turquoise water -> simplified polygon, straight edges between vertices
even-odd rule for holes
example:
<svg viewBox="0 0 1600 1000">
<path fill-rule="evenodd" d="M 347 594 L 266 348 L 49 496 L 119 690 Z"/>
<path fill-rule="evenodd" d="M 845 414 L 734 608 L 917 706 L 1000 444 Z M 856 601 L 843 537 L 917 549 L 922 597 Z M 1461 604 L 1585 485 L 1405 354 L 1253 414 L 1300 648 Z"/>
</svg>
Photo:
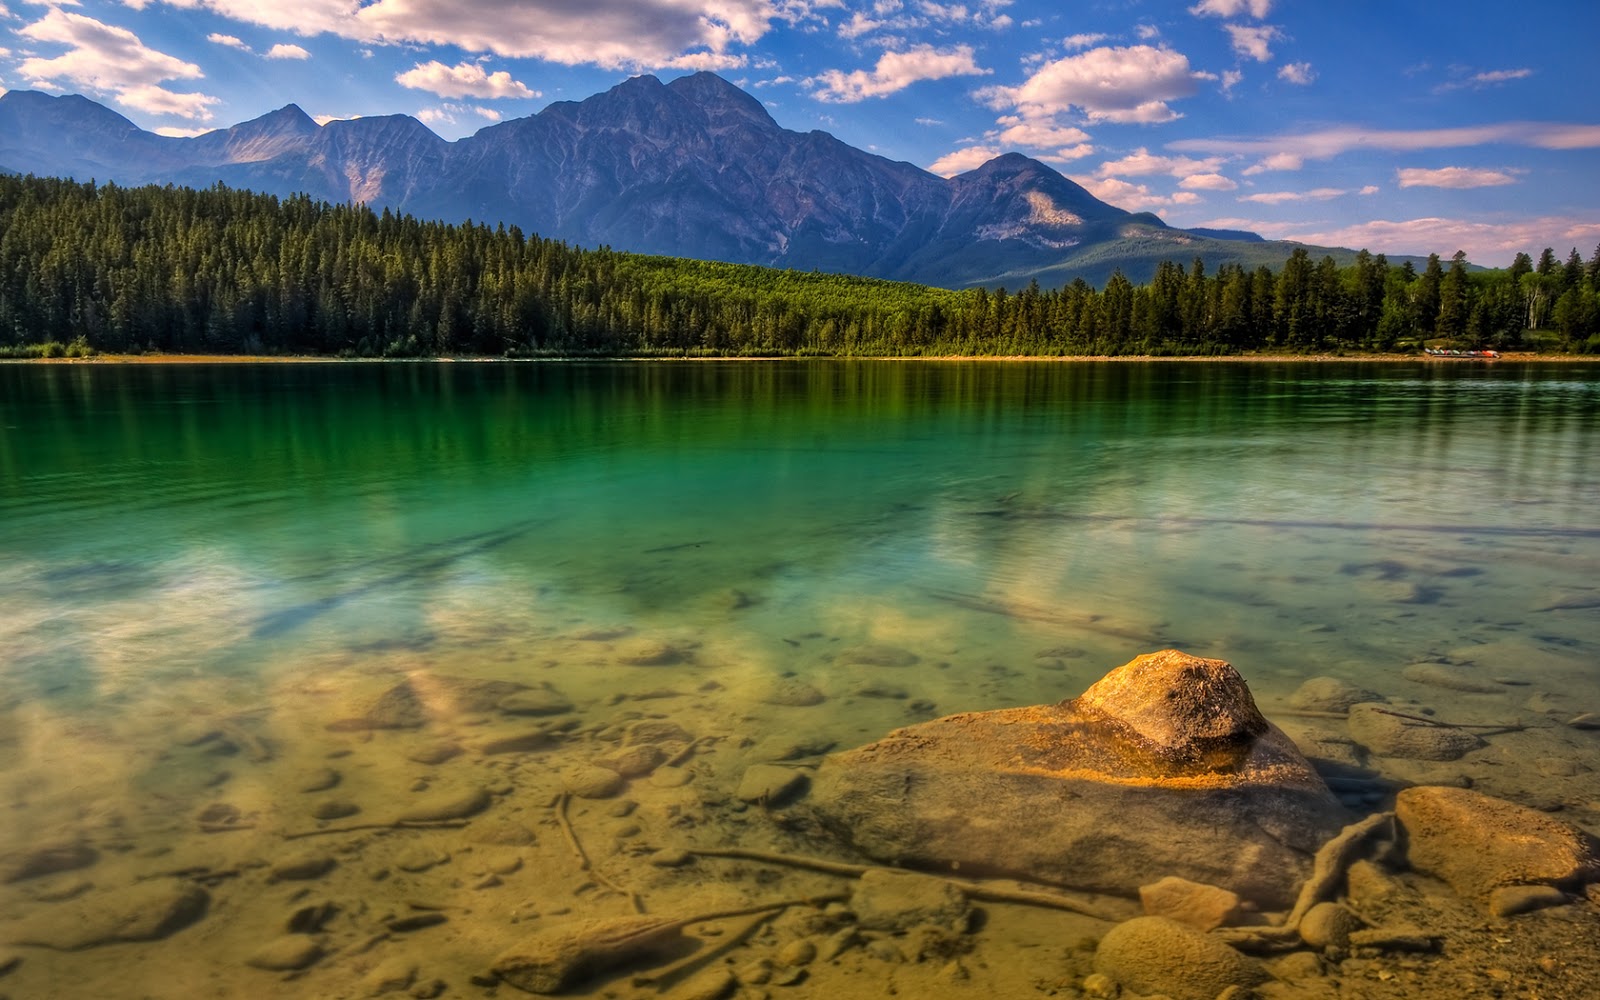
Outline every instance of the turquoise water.
<svg viewBox="0 0 1600 1000">
<path fill-rule="evenodd" d="M 80 838 L 129 844 L 123 859 L 217 847 L 194 830 L 191 816 L 222 797 L 261 816 L 252 837 L 310 822 L 290 809 L 306 768 L 370 748 L 330 729 L 400 677 L 432 673 L 550 686 L 570 697 L 583 732 L 635 705 L 721 739 L 850 746 L 935 714 L 1062 700 L 1136 654 L 1169 646 L 1235 663 L 1269 714 L 1304 678 L 1330 674 L 1390 692 L 1404 665 L 1430 660 L 1469 664 L 1518 685 L 1515 701 L 1439 711 L 1516 713 L 1541 692 L 1569 715 L 1600 707 L 1600 366 L 1551 364 L 733 362 L 721 363 L 323 363 L 260 365 L 0 365 L 0 807 L 8 807 L 1 855 L 28 843 Z M 397 757 L 344 780 L 366 815 L 417 781 L 449 785 Z M 247 735 L 225 768 L 196 755 L 179 735 L 212 722 Z M 772 704 L 773 683 L 804 682 L 828 698 L 821 708 Z M 470 746 L 482 706 L 439 718 Z M 1571 730 L 1570 755 L 1599 766 L 1592 732 Z M 862 648 L 916 661 L 906 670 L 871 666 Z M 1523 779 L 1502 769 L 1496 793 L 1515 795 Z M 171 969 L 211 968 L 192 955 L 167 958 Z M 712 756 L 698 781 L 723 780 Z"/>
</svg>

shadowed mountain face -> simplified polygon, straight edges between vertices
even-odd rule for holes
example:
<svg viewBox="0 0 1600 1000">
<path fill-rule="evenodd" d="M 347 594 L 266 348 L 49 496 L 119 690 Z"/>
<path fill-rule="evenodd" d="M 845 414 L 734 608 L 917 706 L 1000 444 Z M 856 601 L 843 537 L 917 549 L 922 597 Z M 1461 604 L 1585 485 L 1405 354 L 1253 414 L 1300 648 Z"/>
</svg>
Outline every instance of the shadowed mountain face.
<svg viewBox="0 0 1600 1000">
<path fill-rule="evenodd" d="M 665 83 L 644 75 L 581 102 L 559 102 L 533 116 L 502 123 L 449 143 L 409 116 L 387 116 L 316 124 L 294 104 L 249 122 L 193 138 L 168 138 L 143 131 L 121 116 L 87 99 L 13 91 L 0 97 L 0 163 L 18 171 L 122 183 L 224 184 L 281 195 L 303 192 L 333 202 L 358 201 L 426 218 L 501 223 L 584 246 L 909 280 L 942 286 L 1060 284 L 1081 275 L 1097 285 L 1119 266 L 1134 280 L 1145 280 L 1159 260 L 1281 264 L 1293 247 L 1243 233 L 1188 232 L 1109 206 L 1044 164 L 1012 153 L 951 179 L 858 150 L 823 132 L 800 133 L 780 128 L 757 100 L 713 74 L 702 73 Z"/>
</svg>

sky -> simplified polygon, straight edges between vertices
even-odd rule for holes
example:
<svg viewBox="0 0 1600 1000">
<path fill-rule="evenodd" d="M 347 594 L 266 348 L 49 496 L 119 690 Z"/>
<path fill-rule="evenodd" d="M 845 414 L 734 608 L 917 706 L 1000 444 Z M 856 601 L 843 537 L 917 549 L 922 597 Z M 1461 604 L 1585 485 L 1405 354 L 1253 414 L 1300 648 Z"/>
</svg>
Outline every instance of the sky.
<svg viewBox="0 0 1600 1000">
<path fill-rule="evenodd" d="M 183 136 L 246 121 L 293 102 L 320 121 L 380 114 L 413 114 L 446 139 L 600 92 L 643 72 L 665 79 L 712 70 L 757 96 L 785 129 L 828 131 L 849 144 L 951 176 L 1010 150 L 1041 159 L 1113 205 L 1157 214 L 1172 225 L 1250 229 L 1265 236 L 1397 254 L 1466 253 L 1474 263 L 1498 267 L 1548 246 L 1590 258 L 1600 243 L 1600 104 L 1587 84 L 1600 38 L 1600 4 L 1594 0 L 1429 4 L 1408 0 L 1111 0 L 1081 4 L 1067 0 L 202 0 L 0 0 L 0 88 L 84 94 L 154 131 Z"/>
</svg>

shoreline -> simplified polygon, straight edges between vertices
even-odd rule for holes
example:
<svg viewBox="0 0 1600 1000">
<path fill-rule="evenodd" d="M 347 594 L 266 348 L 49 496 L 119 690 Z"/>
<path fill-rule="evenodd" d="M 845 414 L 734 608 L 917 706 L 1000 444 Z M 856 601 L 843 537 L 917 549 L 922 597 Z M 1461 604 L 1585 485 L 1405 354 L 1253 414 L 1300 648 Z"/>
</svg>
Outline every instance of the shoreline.
<svg viewBox="0 0 1600 1000">
<path fill-rule="evenodd" d="M 0 363 L 68 365 L 136 365 L 396 363 L 431 362 L 435 363 L 619 362 L 747 362 L 802 361 L 957 362 L 1054 362 L 1125 363 L 1129 362 L 1234 363 L 1394 363 L 1412 362 L 1493 364 L 1507 362 L 1600 363 L 1600 355 L 1505 352 L 1495 359 L 1471 357 L 1438 357 L 1421 354 L 1254 354 L 1163 356 L 1139 355 L 923 355 L 901 356 L 808 356 L 777 355 L 741 357 L 712 356 L 700 357 L 667 356 L 649 357 L 619 356 L 555 356 L 528 358 L 470 355 L 409 358 L 347 358 L 313 355 L 213 355 L 185 354 L 97 355 L 90 357 L 27 358 L 0 358 Z"/>
</svg>

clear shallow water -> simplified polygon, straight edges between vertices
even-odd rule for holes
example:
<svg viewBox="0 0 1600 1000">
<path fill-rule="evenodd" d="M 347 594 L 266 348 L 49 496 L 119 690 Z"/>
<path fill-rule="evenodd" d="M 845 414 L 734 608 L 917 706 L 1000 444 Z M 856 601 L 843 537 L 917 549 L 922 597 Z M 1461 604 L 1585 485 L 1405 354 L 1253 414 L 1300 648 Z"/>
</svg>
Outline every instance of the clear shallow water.
<svg viewBox="0 0 1600 1000">
<path fill-rule="evenodd" d="M 193 815 L 220 799 L 255 810 L 261 834 L 308 823 L 296 776 L 365 749 L 327 731 L 402 677 L 433 674 L 551 685 L 572 699 L 581 727 L 602 727 L 631 706 L 682 719 L 689 732 L 728 741 L 857 745 L 899 725 L 951 712 L 1062 700 L 1136 654 L 1167 646 L 1235 663 L 1268 713 L 1306 677 L 1333 674 L 1390 694 L 1500 719 L 1541 694 L 1568 712 L 1600 707 L 1600 366 L 1495 364 L 965 363 L 333 364 L 218 366 L 2 365 L 0 377 L 0 807 L 8 807 L 1 855 L 23 843 L 113 838 L 130 859 L 216 847 L 193 830 Z M 1401 667 L 1428 658 L 1466 664 L 1518 682 L 1515 700 L 1452 706 L 1460 694 L 1395 687 Z M 343 786 L 368 815 L 417 784 L 452 784 L 398 757 L 348 772 Z M 178 737 L 216 721 L 247 751 L 222 767 Z M 788 676 L 825 694 L 824 706 L 773 706 L 771 685 Z M 865 667 L 840 652 L 866 646 L 914 655 L 911 668 Z M 1533 782 L 1512 744 L 1493 790 L 1513 796 Z M 441 714 L 437 729 L 470 745 L 483 710 Z M 1563 753 L 1599 767 L 1591 734 L 1578 732 Z M 628 661 L 665 646 L 676 663 L 644 668 Z M 708 757 L 700 783 L 737 782 Z M 496 779 L 544 787 L 489 758 Z"/>
</svg>

